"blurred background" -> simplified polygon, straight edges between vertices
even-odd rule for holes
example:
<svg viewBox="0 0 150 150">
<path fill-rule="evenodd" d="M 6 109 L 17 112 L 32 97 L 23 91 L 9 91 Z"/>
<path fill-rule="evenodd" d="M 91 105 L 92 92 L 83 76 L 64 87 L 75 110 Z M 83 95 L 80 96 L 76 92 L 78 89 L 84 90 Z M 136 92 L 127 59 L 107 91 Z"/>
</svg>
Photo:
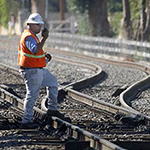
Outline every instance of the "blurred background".
<svg viewBox="0 0 150 150">
<path fill-rule="evenodd" d="M 26 20 L 30 14 L 30 13 L 39 12 L 42 16 L 44 20 L 46 27 L 52 32 L 59 32 L 84 35 L 93 36 L 108 37 L 112 37 L 122 39 L 141 41 L 149 41 L 150 25 L 150 0 L 0 0 L 0 35 L 7 35 L 11 36 L 16 35 L 20 35 L 24 28 L 26 28 Z"/>
</svg>

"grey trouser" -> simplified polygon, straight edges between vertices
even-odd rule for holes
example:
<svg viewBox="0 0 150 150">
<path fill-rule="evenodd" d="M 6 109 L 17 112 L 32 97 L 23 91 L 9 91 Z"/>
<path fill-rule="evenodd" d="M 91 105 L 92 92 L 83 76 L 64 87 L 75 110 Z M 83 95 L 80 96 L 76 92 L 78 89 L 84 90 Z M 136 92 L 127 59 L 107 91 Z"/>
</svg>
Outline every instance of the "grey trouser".
<svg viewBox="0 0 150 150">
<path fill-rule="evenodd" d="M 29 69 L 19 70 L 19 71 L 24 79 L 26 87 L 26 97 L 24 103 L 24 114 L 22 119 L 22 123 L 27 123 L 32 121 L 34 111 L 33 110 L 33 109 L 35 102 L 39 95 L 41 87 L 43 86 L 47 88 L 47 97 L 46 97 L 48 100 L 48 109 L 52 110 L 56 110 L 58 109 L 57 104 L 58 89 L 58 85 L 56 77 L 50 73 L 47 69 L 42 68 L 42 69 L 37 68 L 35 69 Z"/>
</svg>

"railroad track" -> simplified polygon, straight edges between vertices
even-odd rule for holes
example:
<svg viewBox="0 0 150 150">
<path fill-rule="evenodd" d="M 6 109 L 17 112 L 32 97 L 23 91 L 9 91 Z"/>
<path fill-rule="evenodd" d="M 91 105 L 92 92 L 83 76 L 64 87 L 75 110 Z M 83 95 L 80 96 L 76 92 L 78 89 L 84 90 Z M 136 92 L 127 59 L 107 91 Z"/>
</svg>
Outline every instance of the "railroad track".
<svg viewBox="0 0 150 150">
<path fill-rule="evenodd" d="M 106 140 L 102 139 L 99 137 L 93 134 L 82 129 L 77 126 L 71 124 L 56 117 L 52 117 L 53 124 L 56 129 L 58 128 L 58 124 L 60 124 L 65 125 L 65 129 L 67 126 L 67 131 L 66 129 L 64 130 L 68 132 L 66 133 L 68 137 L 72 137 L 72 141 L 74 138 L 75 143 L 80 145 L 81 146 L 87 145 L 92 147 L 96 149 L 100 148 L 100 145 L 104 145 L 106 147 L 111 150 L 112 148 L 112 150 L 117 148 L 121 150 L 122 148 L 114 144 L 113 144 Z M 5 100 L 9 103 L 11 107 L 14 107 L 20 110 L 23 110 L 23 101 L 12 94 L 9 93 L 3 89 L 0 89 L 0 93 L 1 99 Z M 38 119 L 39 121 L 42 120 L 43 120 L 43 116 L 44 116 L 46 112 L 39 109 L 35 107 L 34 108 L 35 112 L 34 114 L 34 118 Z M 82 142 L 86 140 L 85 139 L 89 141 L 92 140 L 92 142 L 90 143 L 84 142 L 84 143 Z M 41 139 L 37 137 L 39 136 L 34 137 L 39 141 Z M 50 138 L 48 139 L 51 141 L 54 139 Z M 60 138 L 58 143 L 60 144 L 62 141 L 60 143 Z M 42 139 L 44 140 L 43 142 L 44 144 L 45 138 Z M 78 144 L 76 140 L 80 141 L 78 142 Z M 57 129 L 60 130 L 60 129 L 61 128 Z M 73 144 L 73 141 L 72 142 Z M 32 142 L 31 143 L 32 145 Z"/>
<path fill-rule="evenodd" d="M 126 116 L 130 118 L 127 119 L 131 119 L 131 123 L 133 123 L 134 118 L 136 123 L 138 123 L 139 122 L 135 119 L 140 119 L 140 121 L 144 121 L 144 124 L 148 125 L 149 123 L 149 117 L 144 115 L 139 112 L 132 109 L 128 104 L 130 104 L 132 94 L 134 98 L 138 94 L 137 89 L 139 89 L 139 87 L 141 92 L 141 86 L 143 86 L 142 89 L 148 88 L 148 85 L 145 86 L 145 85 L 149 79 L 142 79 L 144 80 L 138 82 L 133 86 L 127 88 L 120 96 L 120 101 L 122 105 L 123 106 L 127 108 L 124 108 L 116 106 L 103 102 L 101 102 L 96 99 L 80 93 L 79 90 L 79 89 L 83 88 L 89 84 L 93 83 L 93 82 L 89 76 L 88 80 L 84 79 L 81 80 L 75 83 L 64 86 L 60 88 L 60 91 L 65 94 L 65 96 L 70 98 L 76 101 L 79 101 L 87 105 L 93 109 L 98 110 L 102 109 L 101 110 L 100 112 L 105 111 L 105 113 L 110 114 L 113 116 L 117 114 L 120 118 L 120 114 L 122 119 L 124 116 L 126 119 Z M 82 56 L 85 58 L 90 61 L 92 60 L 94 61 L 113 64 L 114 65 L 120 65 L 128 67 L 132 67 L 144 71 L 148 74 L 149 74 L 149 68 L 139 64 L 127 62 L 120 62 L 112 61 L 104 59 L 96 59 L 93 57 Z M 110 129 L 113 126 L 114 129 L 125 129 L 124 132 L 131 131 L 132 134 L 135 133 L 134 130 L 136 128 L 126 128 L 128 127 L 121 124 L 110 124 Z M 144 136 L 145 129 L 141 132 L 139 131 L 135 134 L 137 135 L 136 138 L 134 135 L 134 137 L 129 134 L 130 135 L 124 136 L 125 138 L 119 137 L 119 139 L 124 139 L 124 141 L 127 139 L 133 140 L 135 138 L 135 139 L 139 138 L 138 133 L 140 133 L 141 134 L 143 132 L 142 136 L 147 138 L 148 140 L 148 136 Z M 95 70 L 100 70 L 95 72 L 98 74 L 91 77 L 96 81 L 102 79 L 103 75 L 102 70 L 95 67 L 94 71 Z M 42 104 L 42 110 L 46 111 L 45 104 L 46 102 L 43 101 Z M 108 137 L 108 135 L 106 135 L 105 138 L 110 140 L 111 141 L 112 141 L 112 137 Z M 77 54 L 73 54 L 76 56 L 74 57 L 80 57 L 81 59 L 81 56 Z M 100 135 L 100 136 L 105 133 L 103 132 L 101 132 Z M 118 139 L 118 137 L 119 136 L 115 136 L 115 139 Z M 58 121 L 57 118 L 53 118 L 53 119 Z M 67 53 L 63 51 L 62 53 L 65 54 Z M 88 124 L 91 124 L 91 122 L 88 122 Z M 114 143 L 116 143 L 118 144 L 116 140 Z M 143 141 L 145 141 L 141 139 L 143 138 L 140 139 Z M 55 50 L 56 52 L 58 51 L 56 50 Z M 83 87 L 81 86 L 84 85 Z M 130 96 L 125 96 L 128 95 Z M 127 95 L 126 93 L 127 91 Z"/>
<path fill-rule="evenodd" d="M 8 88 L 3 85 L 1 85 L 1 92 L 0 94 L 2 99 L 6 99 L 8 102 L 16 107 L 20 110 L 24 109 L 23 108 L 23 104 L 22 100 L 17 97 L 15 97 L 15 96 L 11 94 L 11 96 L 10 96 L 8 91 L 9 87 Z M 76 133 L 75 133 L 77 137 L 74 138 L 78 138 L 77 134 L 81 134 L 81 135 L 86 137 L 86 135 L 89 139 L 91 138 L 94 140 L 92 141 L 97 141 L 98 139 L 99 143 L 101 141 L 98 137 L 94 137 L 96 136 L 92 134 L 87 132 L 82 129 L 80 129 L 80 128 L 70 124 L 66 122 L 65 121 L 66 126 L 70 129 L 68 130 L 73 130 L 74 132 L 78 132 Z M 40 110 L 41 109 L 35 108 L 35 113 L 36 111 L 35 115 L 37 119 L 41 118 L 42 120 L 43 116 L 43 113 L 46 114 Z M 95 76 L 93 76 L 90 78 L 95 80 L 95 81 L 101 77 L 101 69 L 97 69 L 96 67 L 97 72 L 96 72 Z M 53 120 L 56 122 L 60 122 L 61 120 L 57 118 L 54 117 Z M 110 144 L 111 145 L 110 149 L 112 149 L 112 146 L 114 150 L 114 147 L 119 147 L 117 146 L 112 145 L 114 144 Z M 84 80 L 80 80 L 79 85 L 80 83 L 81 82 L 85 82 L 85 80 L 87 79 L 82 79 Z M 18 73 L 18 71 L 14 69 L 13 71 L 15 73 L 13 74 Z M 104 142 L 107 146 L 107 141 L 104 140 Z M 89 78 L 88 79 L 87 81 L 90 83 L 91 82 Z M 73 83 L 75 84 L 69 85 L 70 86 L 75 85 L 78 83 Z M 85 132 L 86 134 L 84 135 L 83 133 Z M 85 86 L 88 84 L 83 85 Z M 3 68 L 2 65 L 1 68 Z M 97 138 L 96 139 L 96 140 L 93 139 Z M 94 65 L 93 68 L 95 67 Z M 73 136 L 75 135 L 70 135 Z M 109 141 L 108 144 L 109 145 Z M 89 67 L 89 64 L 88 65 Z M 8 69 L 9 71 L 9 68 Z"/>
<path fill-rule="evenodd" d="M 139 112 L 132 108 L 131 107 L 131 101 L 137 98 L 135 97 L 139 95 L 142 93 L 142 92 L 148 89 L 149 89 L 149 85 L 150 75 L 149 77 L 150 72 L 150 68 L 148 66 L 140 64 L 135 62 L 121 61 L 112 60 L 103 58 L 98 58 L 90 56 L 82 55 L 81 55 L 77 53 L 67 52 L 69 51 L 56 50 L 47 48 L 48 51 L 54 53 L 58 53 L 59 51 L 59 55 L 61 53 L 64 55 L 71 55 L 71 56 L 79 58 L 89 60 L 87 61 L 100 62 L 113 65 L 127 67 L 140 70 L 146 73 L 147 75 L 146 77 L 138 81 L 130 86 L 123 85 L 120 89 L 121 90 L 125 90 L 120 94 L 119 98 L 121 105 L 126 108 L 135 111 L 135 113 L 137 113 Z M 149 118 L 148 115 L 147 118 Z"/>
<path fill-rule="evenodd" d="M 126 110 L 126 109 L 115 106 L 110 104 L 104 103 L 99 102 L 99 101 L 85 95 L 73 90 L 72 88 L 78 89 L 78 85 L 81 89 L 80 85 L 81 86 L 85 81 L 88 86 L 88 82 L 91 83 L 90 79 L 88 78 L 87 82 L 86 79 L 79 81 L 81 82 L 74 83 L 69 85 L 64 88 L 61 88 L 61 92 L 63 89 L 65 94 L 67 93 L 67 97 L 68 95 L 70 99 L 71 98 L 75 100 L 77 100 L 85 104 L 90 106 L 91 107 L 96 109 L 100 109 L 108 113 L 110 113 L 114 115 L 117 113 L 125 114 L 134 114 L 134 112 Z M 15 98 L 8 98 L 9 97 L 7 92 L 5 93 L 7 93 L 5 97 L 4 90 L 0 95 L 1 95 L 3 99 L 6 97 L 9 99 L 11 99 L 8 101 L 11 103 L 17 104 L 17 107 L 20 109 L 24 108 L 23 107 L 23 103 L 22 105 L 21 101 L 17 100 L 17 102 L 13 99 Z M 44 110 L 45 103 L 43 100 L 42 105 L 42 109 Z M 60 121 L 59 119 L 54 117 L 54 121 L 58 122 Z M 39 115 L 38 113 L 34 115 L 37 117 L 37 118 L 42 118 L 41 116 L 39 117 Z M 35 112 L 41 111 L 39 112 L 41 113 L 42 111 L 37 108 L 37 111 L 35 108 Z M 66 126 L 69 126 L 69 128 L 70 128 L 70 124 L 68 125 L 67 121 L 66 123 L 65 121 Z M 91 135 L 90 131 L 86 136 L 91 136 Z M 83 129 L 78 128 L 80 129 L 79 131 L 80 133 Z M 96 73 L 96 77 L 97 75 L 101 76 L 100 72 L 98 75 Z M 123 129 L 123 127 L 120 127 L 120 129 Z M 113 125 L 113 129 L 114 127 L 116 125 Z M 133 131 L 135 129 L 132 129 L 132 133 Z M 125 131 L 127 131 L 127 126 L 126 129 Z M 78 127 L 75 126 L 77 129 Z M 99 77 L 96 78 L 100 79 L 99 78 Z M 91 80 L 93 79 L 92 77 Z M 110 140 L 109 137 L 108 139 Z M 12 99 L 14 100 L 10 100 Z M 74 124 L 73 127 L 74 128 Z M 104 129 L 103 127 L 102 129 Z M 15 70 L 14 71 L 15 73 Z M 80 125 L 81 127 L 81 124 Z M 131 128 L 130 129 L 131 131 Z M 128 130 L 129 132 L 129 129 Z M 92 135 L 93 137 L 93 134 Z M 95 139 L 95 136 L 94 137 Z M 105 137 L 106 139 L 106 136 Z"/>
</svg>

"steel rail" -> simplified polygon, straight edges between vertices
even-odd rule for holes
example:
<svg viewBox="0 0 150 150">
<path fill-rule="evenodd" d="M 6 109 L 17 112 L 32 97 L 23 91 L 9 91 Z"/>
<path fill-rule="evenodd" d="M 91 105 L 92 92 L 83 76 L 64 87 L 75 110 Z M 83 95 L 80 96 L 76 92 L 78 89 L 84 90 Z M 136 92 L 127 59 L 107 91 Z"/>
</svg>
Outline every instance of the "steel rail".
<svg viewBox="0 0 150 150">
<path fill-rule="evenodd" d="M 60 119 L 56 117 L 52 117 L 53 122 L 53 126 L 56 128 L 59 123 L 65 124 L 67 128 L 67 134 L 72 137 L 80 141 L 90 141 L 90 146 L 98 150 L 125 150 L 125 149 L 110 142 L 95 135 L 87 131 L 82 129 L 77 126 L 73 125 L 72 124 Z M 12 104 L 13 105 L 9 107 L 15 107 L 19 109 L 23 110 L 23 101 L 19 98 L 8 92 L 6 90 L 2 88 L 0 88 L 0 95 L 1 99 L 3 99 Z M 46 113 L 46 112 L 36 107 L 34 107 L 34 117 L 36 117 L 41 120 Z"/>
<path fill-rule="evenodd" d="M 114 106 L 116 107 L 110 106 L 110 104 L 106 107 L 107 104 L 103 102 L 104 103 L 99 103 L 99 101 L 95 99 L 90 100 L 87 98 L 85 98 L 83 95 L 84 99 L 83 97 L 84 100 L 87 99 L 88 102 L 86 103 L 89 104 L 90 102 L 91 107 L 102 108 L 105 110 L 109 111 L 109 112 L 113 111 L 113 113 L 119 112 L 118 111 L 127 114 L 125 113 L 138 114 L 136 113 L 142 114 L 138 112 L 131 109 L 130 110 L 123 108 L 119 107 L 121 108 Z M 135 63 L 131 62 L 123 62 L 111 60 L 97 58 L 84 56 L 84 58 L 91 60 L 97 61 L 100 62 L 108 63 L 110 64 L 117 65 L 121 66 L 120 65 L 128 67 L 132 67 L 138 69 L 139 69 L 146 72 L 148 75 L 150 72 L 150 68 L 142 65 L 140 64 Z M 87 86 L 88 85 L 93 82 L 91 78 L 87 78 L 89 79 L 88 83 L 85 78 L 84 80 L 79 81 L 76 83 L 74 83 L 62 88 L 61 90 L 64 89 L 65 93 L 67 90 L 67 94 L 70 94 L 68 95 L 73 97 L 73 98 L 78 100 L 80 96 L 78 92 L 73 92 L 74 88 L 75 90 L 82 87 L 79 86 L 84 85 L 85 82 Z M 122 92 L 123 97 L 122 95 L 122 99 L 125 103 L 124 98 L 125 96 L 123 95 L 127 94 L 125 92 L 129 92 L 130 90 L 128 89 L 137 89 L 136 85 L 138 85 L 139 88 L 142 85 L 140 84 L 135 84 L 131 87 L 133 88 L 129 88 L 123 93 Z M 99 72 L 97 75 L 98 79 L 99 79 L 103 76 L 99 77 L 99 76 L 102 72 L 103 71 L 99 71 Z M 95 77 L 95 76 L 96 75 L 92 76 Z M 131 93 L 132 92 L 128 93 L 131 94 Z M 97 78 L 96 79 L 97 81 Z"/>
<path fill-rule="evenodd" d="M 141 70 L 145 72 L 149 75 L 150 73 L 150 69 L 149 67 L 138 63 L 125 61 L 119 61 L 113 60 L 102 58 L 98 58 L 90 56 L 82 55 L 76 53 L 65 51 L 59 50 L 47 49 L 47 50 L 58 53 L 58 52 L 62 54 L 71 54 L 71 56 L 74 56 L 80 58 L 85 59 L 96 62 L 101 62 L 113 65 L 117 65 L 121 66 L 130 67 Z M 136 94 L 142 90 L 144 88 L 142 87 L 143 85 L 145 90 L 146 87 L 148 87 L 149 80 L 149 76 L 145 78 L 132 85 L 120 95 L 120 101 L 123 107 L 128 108 L 126 109 L 130 108 L 131 112 L 129 112 L 135 114 L 139 114 L 143 115 L 141 113 L 133 109 L 128 105 L 130 100 L 131 99 L 127 99 L 127 97 L 124 95 L 127 95 L 126 92 L 128 93 L 128 98 L 132 98 L 130 97 L 135 96 L 135 92 Z M 80 84 L 80 80 L 79 82 L 76 82 L 75 87 L 73 83 L 72 85 L 65 87 L 64 86 L 64 90 L 68 92 L 71 95 L 77 92 L 73 91 L 73 90 L 77 90 L 83 83 Z M 82 94 L 78 92 L 79 96 L 80 98 L 80 96 L 84 94 Z M 126 115 L 126 111 L 122 111 L 125 113 Z M 68 87 L 70 88 L 70 90 L 67 88 Z M 133 87 L 137 87 L 137 88 L 133 88 Z M 135 89 L 134 91 L 133 93 L 133 89 Z M 97 100 L 95 99 L 95 101 L 99 101 Z M 91 103 L 93 102 L 89 102 L 89 104 Z M 86 94 L 85 97 L 87 97 Z M 82 98 L 85 99 L 87 98 Z M 45 109 L 44 106 L 43 108 Z M 87 82 L 86 80 L 85 82 Z M 138 87 L 137 86 L 138 84 Z"/>
<path fill-rule="evenodd" d="M 150 88 L 150 83 L 149 85 L 150 81 L 150 75 L 148 76 L 141 80 L 135 83 L 129 87 L 124 91 L 120 94 L 120 99 L 119 99 L 121 104 L 123 107 L 129 109 L 127 110 L 131 110 L 133 111 L 137 114 L 140 112 L 134 109 L 130 106 L 131 104 L 131 102 L 139 92 L 143 91 L 149 88 Z M 149 122 L 150 122 L 150 116 L 144 115 L 142 115 L 146 117 Z"/>
<path fill-rule="evenodd" d="M 65 87 L 61 87 L 60 90 L 65 90 L 66 87 L 69 87 L 76 90 L 80 88 L 83 88 L 83 84 L 84 86 L 84 87 L 89 85 L 94 82 L 93 81 L 94 77 L 96 82 L 98 79 L 102 79 L 103 75 L 103 71 L 102 70 L 99 66 L 88 64 L 87 66 L 86 63 L 77 62 L 72 60 L 69 60 L 69 64 L 70 63 L 78 65 L 81 65 L 82 63 L 82 66 L 92 69 L 98 72 L 97 73 L 91 77 L 86 78 L 76 82 L 70 84 Z M 120 65 L 128 67 L 132 67 L 138 69 L 139 69 L 147 73 L 148 75 L 150 72 L 150 68 L 143 65 L 131 62 L 119 61 L 104 59 L 94 58 L 96 57 L 82 56 L 84 55 L 80 56 L 79 54 L 73 53 L 71 52 L 74 56 L 83 58 L 95 61 L 108 63 L 111 64 L 116 65 Z M 133 93 L 135 93 L 136 93 L 140 90 L 136 90 L 138 89 L 142 90 L 141 89 L 140 85 L 144 85 L 148 83 L 147 81 L 143 83 L 144 84 L 136 84 L 130 87 L 126 90 L 120 95 L 120 101 L 123 107 L 127 108 L 128 109 L 129 107 L 131 111 L 132 109 L 132 113 L 137 114 L 142 114 L 137 111 L 133 109 L 128 105 L 129 103 L 129 99 L 125 98 L 126 92 L 129 93 L 130 97 L 129 95 L 128 98 L 133 96 Z M 66 64 L 68 60 L 66 59 L 55 57 L 54 58 L 54 59 L 59 61 L 66 62 Z M 47 110 L 48 109 L 44 107 L 45 103 L 44 100 L 41 105 L 42 105 L 43 110 Z M 133 89 L 135 89 L 135 92 L 132 90 L 136 85 L 138 85 L 138 87 Z M 15 73 L 19 71 L 12 68 L 10 69 L 13 69 Z M 10 67 L 5 65 L 5 67 L 10 68 Z M 144 78 L 141 82 L 144 80 L 145 80 Z M 149 118 L 148 116 L 145 117 Z M 141 81 L 137 82 L 139 83 Z M 146 85 L 145 87 L 147 87 Z M 131 92 L 129 91 L 133 91 Z M 63 52 L 64 54 L 64 51 Z"/>
<path fill-rule="evenodd" d="M 104 73 L 101 67 L 95 64 L 88 63 L 86 62 L 87 63 L 79 61 L 78 61 L 67 59 L 56 57 L 54 57 L 54 59 L 62 62 L 71 64 L 76 65 L 77 65 L 88 68 L 96 72 L 94 73 L 96 74 L 94 74 L 90 76 L 79 80 L 69 84 L 65 86 L 60 88 L 60 89 L 63 88 L 63 89 L 70 86 L 73 86 L 74 89 L 81 89 L 95 83 L 99 80 L 103 79 L 104 75 Z"/>
<path fill-rule="evenodd" d="M 125 150 L 125 149 L 110 142 L 109 141 L 102 138 L 100 138 L 100 137 L 85 130 L 80 128 L 80 127 L 73 125 L 65 121 L 61 120 L 61 119 L 56 117 L 52 117 L 53 119 L 53 120 L 57 121 L 57 123 L 61 122 L 65 123 L 65 124 L 69 130 L 69 132 L 67 132 L 72 134 L 70 135 L 77 139 L 80 139 L 82 141 L 90 141 L 90 146 L 95 149 L 98 150 Z"/>
<path fill-rule="evenodd" d="M 69 60 L 69 64 L 70 63 L 78 65 L 89 68 L 95 71 L 95 74 L 94 74 L 89 77 L 84 78 L 82 79 L 69 84 L 68 85 L 59 87 L 59 93 L 58 98 L 60 94 L 60 98 L 62 93 L 65 94 L 66 94 L 66 88 L 71 88 L 69 89 L 73 88 L 75 90 L 79 90 L 84 88 L 95 83 L 99 80 L 102 80 L 104 77 L 104 73 L 101 67 L 97 65 L 88 63 L 81 62 L 73 60 Z M 47 100 L 45 99 L 43 99 L 41 103 L 41 106 L 42 110 L 47 111 L 47 107 L 46 106 Z M 68 64 L 68 59 L 60 58 L 56 57 L 55 59 L 63 62 L 67 62 Z"/>
<path fill-rule="evenodd" d="M 130 67 L 144 71 L 148 76 L 141 80 L 135 83 L 129 87 L 123 92 L 120 95 L 120 99 L 119 99 L 122 106 L 123 107 L 130 111 L 134 114 L 139 114 L 147 118 L 148 122 L 150 122 L 150 116 L 145 115 L 134 109 L 130 107 L 131 102 L 132 98 L 136 96 L 137 94 L 143 90 L 144 90 L 150 87 L 149 82 L 150 84 L 150 75 L 149 77 L 150 71 L 150 67 L 149 67 L 145 65 L 134 62 L 123 61 L 119 61 L 113 60 L 102 58 L 98 58 L 90 56 L 77 54 L 78 53 L 70 52 L 66 51 L 49 49 L 50 51 L 65 54 L 71 54 L 73 56 L 80 58 L 85 59 L 96 62 L 101 62 L 113 65 L 117 65 L 121 66 Z M 78 86 L 76 83 L 76 90 Z M 74 92 L 72 91 L 72 93 L 76 93 Z M 72 89 L 74 89 L 73 87 Z M 70 91 L 69 92 L 70 94 Z"/>
<path fill-rule="evenodd" d="M 127 67 L 138 69 L 147 73 L 148 74 L 150 74 L 150 67 L 147 66 L 136 62 L 124 61 L 114 60 L 110 58 L 108 59 L 104 58 L 100 58 L 87 55 L 84 55 L 83 53 L 83 55 L 73 52 L 62 50 L 54 49 L 46 48 L 47 51 L 52 52 L 57 54 L 57 53 L 65 55 L 70 55 L 78 58 L 85 59 L 91 61 L 105 63 L 113 65 L 115 65 Z"/>
<path fill-rule="evenodd" d="M 71 54 L 71 56 L 74 56 L 80 58 L 84 59 L 83 58 L 88 60 L 93 61 L 101 62 L 110 64 L 115 65 L 123 66 L 128 67 L 133 67 L 133 68 L 141 70 L 147 73 L 148 74 L 150 74 L 150 68 L 148 66 L 142 65 L 138 63 L 126 61 L 121 61 L 113 60 L 102 58 L 97 58 L 92 56 L 86 55 L 82 55 L 78 53 L 62 50 L 54 49 L 46 47 L 44 48 L 47 50 L 55 53 L 66 54 Z M 138 89 L 137 91 L 138 88 L 137 86 L 136 86 L 137 84 L 139 85 L 139 83 L 136 83 L 133 85 L 132 85 L 125 91 L 120 95 L 120 102 L 121 102 L 123 107 L 129 108 L 136 112 L 137 112 L 137 111 L 133 109 L 128 105 L 130 100 L 126 98 L 125 97 L 126 93 L 127 93 L 132 96 L 130 98 L 135 95 L 131 95 L 134 93 L 137 93 Z M 133 87 L 136 87 L 135 86 L 137 87 L 137 88 L 134 88 L 135 89 L 136 89 L 136 91 L 132 93 L 131 91 L 130 93 L 130 90 L 133 91 L 133 88 Z M 1 45 L 4 47 L 7 47 L 3 45 Z M 57 61 L 57 59 L 55 56 L 54 59 L 56 58 Z M 140 87 L 139 87 L 140 91 L 141 90 Z M 144 79 L 141 81 L 142 82 Z M 146 81 L 145 84 L 147 83 Z M 76 86 L 77 88 L 77 83 Z M 80 85 L 82 85 L 81 83 Z M 128 97 L 129 99 L 129 96 Z"/>
<path fill-rule="evenodd" d="M 19 74 L 19 70 L 18 69 L 20 68 L 16 69 L 14 68 L 5 64 L 0 63 L 0 69 L 4 69 L 11 70 L 12 73 L 20 75 Z"/>
<path fill-rule="evenodd" d="M 67 124 L 68 127 L 71 128 L 72 132 L 76 132 L 77 137 L 79 138 L 79 134 L 82 139 L 83 139 L 83 136 L 87 138 L 85 139 L 90 139 L 91 143 L 95 143 L 91 145 L 93 146 L 97 146 L 96 149 L 100 149 L 101 146 L 104 145 L 103 148 L 105 150 L 105 147 L 109 148 L 110 150 L 117 149 L 123 149 L 118 146 L 113 144 L 106 140 L 100 138 L 95 135 L 94 135 L 89 132 L 83 130 L 76 126 L 71 126 L 73 125 L 66 123 L 68 122 L 62 122 L 66 124 Z M 73 83 L 67 86 L 68 87 L 73 86 L 75 89 L 76 85 L 78 85 L 77 88 L 80 84 L 80 89 L 82 84 L 82 89 L 84 84 L 85 87 L 86 86 L 92 83 L 94 79 L 96 81 L 102 78 L 103 76 L 102 70 L 99 66 L 95 65 L 87 64 L 88 63 L 83 63 L 83 65 L 81 62 L 71 61 L 70 63 L 76 64 L 81 66 L 81 63 L 82 65 L 83 66 L 92 69 L 96 71 L 96 73 L 90 77 L 88 77 L 77 82 L 78 83 Z M 0 96 L 5 99 L 9 99 L 7 100 L 18 108 L 21 109 L 23 109 L 23 101 L 20 101 L 22 100 L 18 98 L 14 96 L 13 96 L 6 91 L 4 89 L 0 88 Z M 35 116 L 42 119 L 41 114 L 45 114 L 47 112 L 42 110 L 41 110 L 35 107 L 34 108 L 34 116 Z M 64 59 L 60 61 L 66 62 L 68 60 Z M 16 70 L 14 68 L 14 70 L 16 74 Z M 56 120 L 56 118 L 54 119 L 53 117 L 53 120 Z M 4 66 L 7 67 L 9 66 Z"/>
<path fill-rule="evenodd" d="M 65 89 L 67 90 L 67 95 L 71 98 L 75 100 L 85 104 L 89 106 L 98 110 L 103 110 L 112 114 L 120 113 L 126 115 L 132 115 L 137 114 L 134 111 L 126 109 L 127 108 L 120 107 L 113 104 L 112 104 L 102 101 L 99 100 L 90 96 L 84 94 L 69 88 Z"/>
</svg>

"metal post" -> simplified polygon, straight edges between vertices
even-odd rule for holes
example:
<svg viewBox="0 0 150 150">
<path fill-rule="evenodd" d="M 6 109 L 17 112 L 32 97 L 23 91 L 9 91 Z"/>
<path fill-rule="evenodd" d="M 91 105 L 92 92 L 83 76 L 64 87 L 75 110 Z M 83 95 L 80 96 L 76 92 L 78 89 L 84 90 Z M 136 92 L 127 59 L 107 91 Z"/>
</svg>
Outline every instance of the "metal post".
<svg viewBox="0 0 150 150">
<path fill-rule="evenodd" d="M 49 0 L 45 0 L 45 18 L 47 22 L 49 18 Z"/>
</svg>

